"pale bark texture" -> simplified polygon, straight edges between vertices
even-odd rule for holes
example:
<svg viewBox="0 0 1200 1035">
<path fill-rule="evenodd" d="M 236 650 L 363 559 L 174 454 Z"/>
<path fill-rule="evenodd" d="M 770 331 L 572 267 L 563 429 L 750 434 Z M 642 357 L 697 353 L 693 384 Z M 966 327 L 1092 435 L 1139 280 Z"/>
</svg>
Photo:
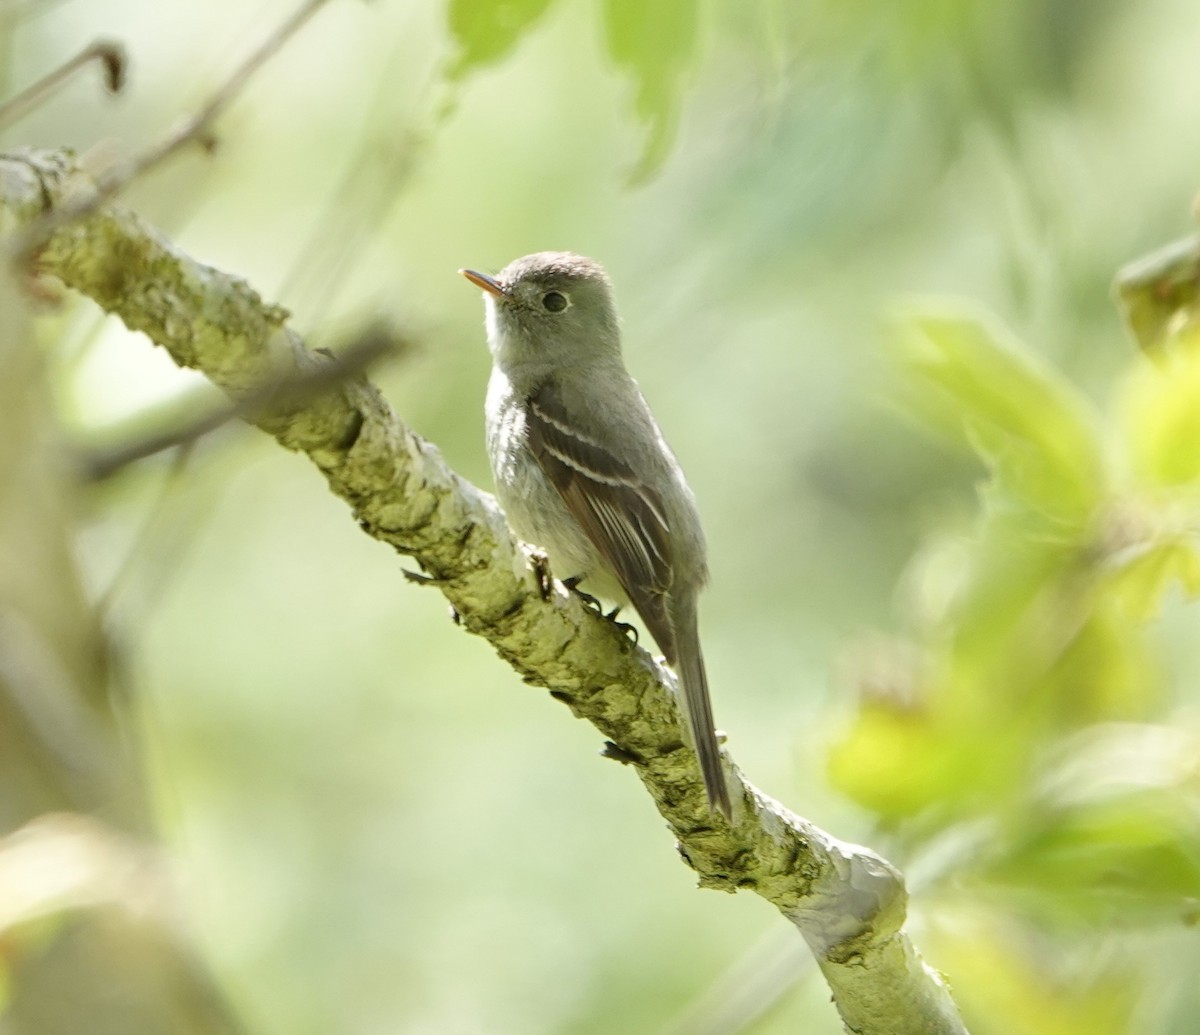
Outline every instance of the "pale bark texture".
<svg viewBox="0 0 1200 1035">
<path fill-rule="evenodd" d="M 902 929 L 907 896 L 900 874 L 879 855 L 838 840 L 798 817 L 744 781 L 732 763 L 726 762 L 735 811 L 732 825 L 710 816 L 694 755 L 684 745 L 671 675 L 607 621 L 539 569 L 512 538 L 493 499 L 449 470 L 436 448 L 405 427 L 372 384 L 362 377 L 334 382 L 318 399 L 267 410 L 254 421 L 287 448 L 307 453 L 363 530 L 415 559 L 453 606 L 466 630 L 484 637 L 527 682 L 547 689 L 615 745 L 611 755 L 631 765 L 677 838 L 679 851 L 706 888 L 753 891 L 775 905 L 798 929 L 816 956 L 848 1031 L 868 1035 L 948 1035 L 966 1032 L 942 978 L 923 962 Z M 284 310 L 264 302 L 245 282 L 193 261 L 130 213 L 110 203 L 80 221 L 54 228 L 34 260 L 37 271 L 54 275 L 166 349 L 178 364 L 200 370 L 235 399 L 330 360 L 310 352 L 288 327 Z M 0 158 L 0 206 L 27 227 L 54 208 L 87 196 L 89 182 L 66 153 L 26 153 Z"/>
</svg>

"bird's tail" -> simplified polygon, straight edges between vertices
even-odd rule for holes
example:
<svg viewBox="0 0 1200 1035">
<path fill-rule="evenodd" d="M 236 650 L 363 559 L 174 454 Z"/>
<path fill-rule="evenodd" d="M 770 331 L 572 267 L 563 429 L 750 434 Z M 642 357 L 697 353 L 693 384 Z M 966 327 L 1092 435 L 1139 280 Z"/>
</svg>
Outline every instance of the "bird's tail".
<svg viewBox="0 0 1200 1035">
<path fill-rule="evenodd" d="M 673 609 L 672 620 L 674 626 L 676 653 L 676 669 L 682 688 L 683 702 L 711 809 L 719 811 L 728 819 L 733 815 L 716 736 L 705 667 L 699 639 L 695 603 L 690 602 Z"/>
</svg>

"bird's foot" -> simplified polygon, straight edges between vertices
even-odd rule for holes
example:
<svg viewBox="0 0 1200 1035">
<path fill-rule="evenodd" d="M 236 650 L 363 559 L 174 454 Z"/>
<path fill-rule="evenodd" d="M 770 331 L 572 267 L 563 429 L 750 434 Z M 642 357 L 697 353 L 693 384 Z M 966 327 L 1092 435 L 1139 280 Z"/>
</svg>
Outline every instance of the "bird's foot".
<svg viewBox="0 0 1200 1035">
<path fill-rule="evenodd" d="M 639 642 L 637 629 L 630 624 L 618 621 L 617 617 L 621 610 L 620 606 L 615 607 L 609 612 L 605 612 L 599 599 L 579 588 L 579 583 L 583 580 L 584 576 L 575 576 L 563 580 L 563 585 L 583 601 L 590 608 L 598 614 L 614 624 L 622 634 L 630 637 L 635 645 Z"/>
<path fill-rule="evenodd" d="M 634 645 L 639 645 L 639 634 L 637 628 L 629 623 L 617 621 L 617 616 L 622 608 L 617 607 L 607 614 L 605 617 L 614 624 L 621 633 L 631 639 Z"/>
<path fill-rule="evenodd" d="M 579 583 L 583 580 L 584 576 L 575 576 L 562 580 L 564 587 L 581 599 L 583 603 L 594 610 L 599 614 L 604 615 L 602 606 L 598 598 L 579 588 Z"/>
<path fill-rule="evenodd" d="M 445 578 L 401 567 L 401 571 L 403 576 L 408 582 L 420 585 L 435 585 L 447 581 Z"/>
<path fill-rule="evenodd" d="M 626 749 L 609 740 L 604 745 L 600 752 L 601 756 L 618 762 L 625 765 L 640 765 L 644 763 L 644 759 L 636 753 Z"/>
</svg>

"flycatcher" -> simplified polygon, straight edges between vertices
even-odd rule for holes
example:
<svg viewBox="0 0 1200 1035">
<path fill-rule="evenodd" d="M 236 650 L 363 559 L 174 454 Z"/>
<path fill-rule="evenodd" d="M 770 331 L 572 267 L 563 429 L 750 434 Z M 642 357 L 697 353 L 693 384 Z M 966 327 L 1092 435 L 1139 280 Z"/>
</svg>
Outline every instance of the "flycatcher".
<svg viewBox="0 0 1200 1035">
<path fill-rule="evenodd" d="M 459 272 L 485 292 L 487 338 L 494 362 L 486 400 L 487 445 L 498 496 L 516 536 L 545 550 L 556 572 L 580 580 L 593 594 L 633 605 L 682 684 L 683 702 L 711 808 L 731 817 L 731 804 L 720 759 L 697 624 L 697 596 L 708 579 L 705 542 L 694 497 L 635 380 L 627 373 L 621 356 L 619 324 L 610 281 L 598 262 L 571 253 L 543 252 L 517 259 L 494 277 L 468 269 Z"/>
</svg>

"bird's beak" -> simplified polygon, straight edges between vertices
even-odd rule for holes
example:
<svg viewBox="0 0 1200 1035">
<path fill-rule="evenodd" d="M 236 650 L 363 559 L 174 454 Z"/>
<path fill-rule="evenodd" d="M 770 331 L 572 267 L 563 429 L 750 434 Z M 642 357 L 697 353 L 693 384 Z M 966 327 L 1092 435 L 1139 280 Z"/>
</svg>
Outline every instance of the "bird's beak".
<svg viewBox="0 0 1200 1035">
<path fill-rule="evenodd" d="M 499 298 L 504 299 L 508 298 L 508 292 L 497 280 L 487 275 L 471 269 L 460 269 L 458 272 L 471 282 L 485 291 Z"/>
</svg>

